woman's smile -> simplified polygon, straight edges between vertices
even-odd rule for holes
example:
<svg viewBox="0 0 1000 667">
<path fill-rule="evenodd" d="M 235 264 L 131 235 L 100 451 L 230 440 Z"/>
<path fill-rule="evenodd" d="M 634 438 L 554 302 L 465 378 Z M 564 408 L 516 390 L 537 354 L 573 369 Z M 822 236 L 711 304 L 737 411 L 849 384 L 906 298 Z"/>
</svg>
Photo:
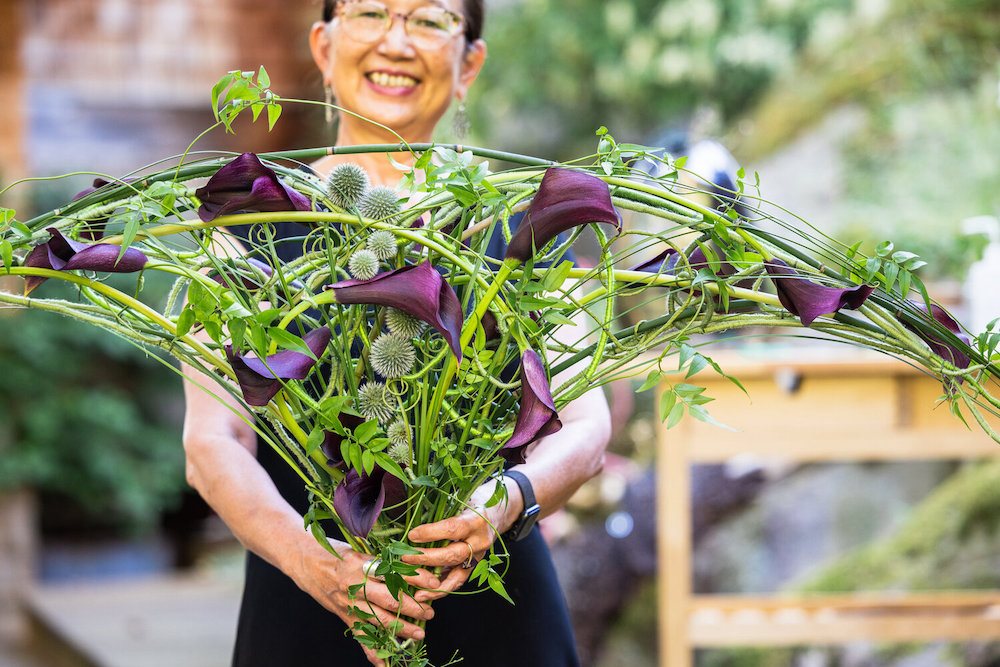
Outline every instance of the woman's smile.
<svg viewBox="0 0 1000 667">
<path fill-rule="evenodd" d="M 414 92 L 421 80 L 405 73 L 386 70 L 376 70 L 365 73 L 365 77 L 375 91 L 382 94 L 396 96 L 403 96 Z"/>
</svg>

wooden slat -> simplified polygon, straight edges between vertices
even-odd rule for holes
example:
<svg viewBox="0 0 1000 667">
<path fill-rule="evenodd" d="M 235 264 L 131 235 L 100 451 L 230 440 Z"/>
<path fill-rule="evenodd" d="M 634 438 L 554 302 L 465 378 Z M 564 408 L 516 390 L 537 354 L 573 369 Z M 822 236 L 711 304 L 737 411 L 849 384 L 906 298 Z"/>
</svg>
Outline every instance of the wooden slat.
<svg viewBox="0 0 1000 667">
<path fill-rule="evenodd" d="M 689 464 L 700 462 L 722 462 L 742 453 L 797 462 L 956 459 L 1000 455 L 999 446 L 977 429 L 968 429 L 939 402 L 942 386 L 908 364 L 873 353 L 844 350 L 809 358 L 796 351 L 774 358 L 756 358 L 730 353 L 712 355 L 726 372 L 738 378 L 749 392 L 749 398 L 728 380 L 706 371 L 693 378 L 716 400 L 707 406 L 715 419 L 740 430 L 735 433 L 688 419 L 671 431 L 659 426 L 658 484 L 659 612 L 660 665 L 690 667 L 693 647 L 778 646 L 848 642 L 853 640 L 908 641 L 1000 639 L 1000 591 L 909 593 L 867 593 L 858 595 L 788 596 L 691 596 L 690 488 Z M 1000 420 L 990 419 L 994 427 L 1000 428 Z"/>
</svg>

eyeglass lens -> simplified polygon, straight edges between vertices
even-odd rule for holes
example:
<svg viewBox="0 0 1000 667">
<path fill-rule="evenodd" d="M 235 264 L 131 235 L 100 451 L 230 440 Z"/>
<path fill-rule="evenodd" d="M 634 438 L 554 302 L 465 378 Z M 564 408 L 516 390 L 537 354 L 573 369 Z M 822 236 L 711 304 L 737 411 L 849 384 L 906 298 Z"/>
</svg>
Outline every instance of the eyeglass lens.
<svg viewBox="0 0 1000 667">
<path fill-rule="evenodd" d="M 361 42 L 374 42 L 383 37 L 391 26 L 393 18 L 397 15 L 404 19 L 404 25 L 406 32 L 417 47 L 432 48 L 440 46 L 456 33 L 461 18 L 444 8 L 432 5 L 418 7 L 406 14 L 391 12 L 385 4 L 378 2 L 363 1 L 343 4 L 342 17 L 345 28 L 351 37 Z"/>
</svg>

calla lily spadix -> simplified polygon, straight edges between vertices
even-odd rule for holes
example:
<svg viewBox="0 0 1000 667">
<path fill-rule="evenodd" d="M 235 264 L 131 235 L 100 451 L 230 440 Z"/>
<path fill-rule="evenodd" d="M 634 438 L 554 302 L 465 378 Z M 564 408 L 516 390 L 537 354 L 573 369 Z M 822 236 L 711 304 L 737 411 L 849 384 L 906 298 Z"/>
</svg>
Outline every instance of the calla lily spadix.
<svg viewBox="0 0 1000 667">
<path fill-rule="evenodd" d="M 197 212 L 202 221 L 209 222 L 219 216 L 248 211 L 267 212 L 290 211 L 311 211 L 311 204 L 309 199 L 281 181 L 272 169 L 265 166 L 254 153 L 244 153 L 218 170 L 204 186 L 196 190 L 196 197 L 202 202 Z"/>
<path fill-rule="evenodd" d="M 458 360 L 462 360 L 462 352 L 459 343 L 464 317 L 461 305 L 454 290 L 428 261 L 417 265 L 410 265 L 391 271 L 379 274 L 368 280 L 345 280 L 326 287 L 334 292 L 336 301 L 341 304 L 369 304 L 393 307 L 425 322 L 444 336 Z"/>
<path fill-rule="evenodd" d="M 352 534 L 364 538 L 368 535 L 384 507 L 397 505 L 406 499 L 406 491 L 404 483 L 398 478 L 376 465 L 371 474 L 358 473 L 354 468 L 350 468 L 334 492 L 333 503 L 337 515 Z"/>
<path fill-rule="evenodd" d="M 500 454 L 510 463 L 525 463 L 524 450 L 530 443 L 560 430 L 562 426 L 557 414 L 543 363 L 538 354 L 529 348 L 522 355 L 520 371 L 521 383 L 521 398 L 519 411 L 513 434 L 500 450 Z"/>
<path fill-rule="evenodd" d="M 268 356 L 263 361 L 255 357 L 237 354 L 229 344 L 224 350 L 232 366 L 244 398 L 249 405 L 259 407 L 267 405 L 282 387 L 282 380 L 304 380 L 318 360 L 295 350 L 285 350 Z M 331 339 L 330 329 L 325 326 L 310 331 L 302 339 L 317 358 L 321 357 Z"/>
<path fill-rule="evenodd" d="M 546 171 L 527 212 L 525 219 L 512 236 L 504 258 L 526 262 L 534 253 L 560 234 L 576 226 L 595 222 L 613 224 L 619 231 L 621 227 L 620 218 L 612 203 L 609 188 L 604 181 L 590 174 L 569 169 L 552 167 Z"/>
<path fill-rule="evenodd" d="M 780 259 L 772 259 L 764 263 L 765 270 L 771 277 L 776 289 L 779 300 L 786 310 L 799 317 L 804 326 L 809 326 L 818 316 L 834 313 L 843 308 L 858 309 L 874 290 L 874 286 L 862 285 L 851 288 L 838 288 L 821 285 L 804 279 L 793 269 Z"/>
<path fill-rule="evenodd" d="M 141 270 L 146 265 L 148 258 L 143 252 L 135 248 L 127 248 L 123 254 L 119 245 L 103 243 L 92 244 L 76 241 L 66 237 L 55 228 L 47 229 L 52 235 L 50 240 L 33 248 L 25 260 L 25 266 L 37 268 L 51 269 L 59 271 L 88 270 L 117 273 L 129 273 Z M 29 293 L 48 278 L 38 276 L 26 276 L 25 293 Z"/>
</svg>

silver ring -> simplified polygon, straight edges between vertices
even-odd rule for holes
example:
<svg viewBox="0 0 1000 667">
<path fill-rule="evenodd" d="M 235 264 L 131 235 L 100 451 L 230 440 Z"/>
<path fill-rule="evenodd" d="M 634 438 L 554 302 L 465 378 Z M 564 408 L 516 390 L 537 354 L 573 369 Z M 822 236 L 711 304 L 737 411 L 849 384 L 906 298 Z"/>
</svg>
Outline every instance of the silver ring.
<svg viewBox="0 0 1000 667">
<path fill-rule="evenodd" d="M 376 575 L 375 572 L 381 565 L 383 561 L 379 558 L 374 558 L 365 562 L 362 568 L 366 577 L 373 579 L 384 583 L 385 579 L 383 575 Z"/>
</svg>

